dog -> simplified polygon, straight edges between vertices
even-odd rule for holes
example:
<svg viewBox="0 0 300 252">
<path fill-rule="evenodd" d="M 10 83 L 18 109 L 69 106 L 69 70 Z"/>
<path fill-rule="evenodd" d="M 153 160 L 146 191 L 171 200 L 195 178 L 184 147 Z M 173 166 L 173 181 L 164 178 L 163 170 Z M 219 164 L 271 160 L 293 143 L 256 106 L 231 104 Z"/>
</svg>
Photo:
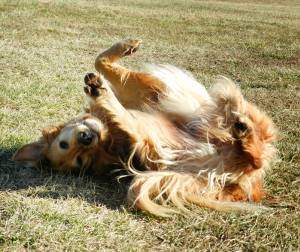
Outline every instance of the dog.
<svg viewBox="0 0 300 252">
<path fill-rule="evenodd" d="M 213 87 L 208 90 L 194 79 L 189 73 L 170 65 L 148 65 L 144 72 L 133 71 L 117 64 L 118 59 L 135 53 L 141 44 L 140 40 L 129 39 L 117 43 L 96 57 L 95 66 L 98 73 L 88 73 L 84 79 L 85 83 L 84 90 L 89 101 L 89 113 L 63 124 L 47 128 L 42 131 L 42 137 L 37 141 L 23 146 L 14 154 L 13 159 L 17 161 L 28 161 L 36 166 L 45 162 L 49 163 L 57 170 L 63 172 L 92 170 L 98 175 L 120 166 L 134 177 L 128 190 L 128 200 L 135 208 L 149 212 L 155 215 L 168 217 L 174 213 L 185 213 L 192 204 L 224 211 L 257 209 L 255 205 L 242 202 L 259 202 L 264 195 L 263 180 L 265 172 L 277 153 L 273 143 L 277 140 L 277 131 L 271 119 L 254 105 L 245 100 L 238 86 L 225 77 L 220 78 Z"/>
</svg>

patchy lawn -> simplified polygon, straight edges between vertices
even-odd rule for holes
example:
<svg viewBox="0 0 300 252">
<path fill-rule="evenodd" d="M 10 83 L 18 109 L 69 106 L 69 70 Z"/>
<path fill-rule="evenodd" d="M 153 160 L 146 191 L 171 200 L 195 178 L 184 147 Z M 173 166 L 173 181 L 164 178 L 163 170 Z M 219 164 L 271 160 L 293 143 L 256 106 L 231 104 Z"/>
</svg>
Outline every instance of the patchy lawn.
<svg viewBox="0 0 300 252">
<path fill-rule="evenodd" d="M 85 251 L 108 249 L 124 251 L 147 250 L 218 250 L 222 251 L 245 250 L 294 251 L 299 250 L 300 209 L 299 204 L 300 164 L 300 6 L 299 1 L 268 0 L 264 1 L 192 1 L 166 0 L 62 1 L 10 1 L 0 0 L 0 250 L 8 251 L 41 250 L 81 250 Z M 84 100 L 82 86 L 84 73 L 93 70 L 94 59 L 98 52 L 119 40 L 130 37 L 143 39 L 144 43 L 140 51 L 132 57 L 124 60 L 127 65 L 137 68 L 144 62 L 170 63 L 189 70 L 202 82 L 209 85 L 217 75 L 225 75 L 238 82 L 249 100 L 254 102 L 270 114 L 280 130 L 282 139 L 278 144 L 280 161 L 268 173 L 266 179 L 267 193 L 278 200 L 272 211 L 259 215 L 222 213 L 205 209 L 195 210 L 195 214 L 187 218 L 158 219 L 141 213 L 130 212 L 123 203 L 127 188 L 106 178 L 96 179 L 89 177 L 62 176 L 17 165 L 10 160 L 12 153 L 23 144 L 36 139 L 44 126 L 72 118 L 82 111 Z"/>
</svg>

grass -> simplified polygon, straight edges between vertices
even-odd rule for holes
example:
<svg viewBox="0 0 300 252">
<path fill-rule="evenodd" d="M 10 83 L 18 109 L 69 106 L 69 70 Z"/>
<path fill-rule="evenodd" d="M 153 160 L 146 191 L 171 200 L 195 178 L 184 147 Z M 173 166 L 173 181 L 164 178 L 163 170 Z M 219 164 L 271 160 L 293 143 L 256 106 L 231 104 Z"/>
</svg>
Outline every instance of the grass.
<svg viewBox="0 0 300 252">
<path fill-rule="evenodd" d="M 300 112 L 300 85 L 300 1 L 282 1 L 278 0 L 254 1 L 178 1 L 122 0 L 108 1 L 10 1 L 0 0 L 0 214 L 0 250 L 9 251 L 39 250 L 46 251 L 78 251 L 107 250 L 130 251 L 156 250 L 235 251 L 299 251 L 300 218 L 299 196 L 300 172 Z M 258 215 L 225 213 L 202 209 L 195 209 L 194 214 L 186 218 L 177 216 L 171 219 L 161 219 L 128 210 L 124 202 L 126 187 L 106 178 L 63 176 L 20 166 L 10 160 L 12 153 L 23 144 L 36 139 L 43 127 L 72 118 L 82 111 L 84 100 L 82 89 L 83 76 L 86 72 L 94 70 L 93 61 L 98 52 L 119 40 L 128 37 L 144 39 L 144 45 L 138 54 L 123 61 L 128 65 L 139 69 L 142 62 L 170 63 L 188 69 L 202 82 L 209 85 L 217 75 L 225 75 L 238 82 L 247 98 L 257 104 L 271 115 L 280 130 L 282 139 L 278 144 L 280 161 L 267 173 L 266 186 L 268 195 L 275 197 L 277 202 L 270 212 Z"/>
</svg>

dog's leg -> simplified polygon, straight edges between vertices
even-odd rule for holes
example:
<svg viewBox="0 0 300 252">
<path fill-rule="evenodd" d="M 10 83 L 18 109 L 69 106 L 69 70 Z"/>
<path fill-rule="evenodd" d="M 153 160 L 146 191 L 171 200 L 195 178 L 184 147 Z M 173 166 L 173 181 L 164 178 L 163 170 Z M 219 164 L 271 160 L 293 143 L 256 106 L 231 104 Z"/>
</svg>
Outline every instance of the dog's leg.
<svg viewBox="0 0 300 252">
<path fill-rule="evenodd" d="M 132 116 L 129 112 L 119 101 L 110 87 L 109 83 L 105 80 L 98 74 L 89 73 L 84 77 L 85 83 L 84 91 L 89 98 L 90 108 L 90 113 L 105 121 L 108 124 L 128 125 L 129 129 L 134 120 Z M 114 127 L 110 127 L 111 129 L 116 128 Z M 134 129 L 134 127 L 131 128 Z"/>
<path fill-rule="evenodd" d="M 124 157 L 129 155 L 130 148 L 136 140 L 135 138 L 134 125 L 134 119 L 130 113 L 122 106 L 111 89 L 110 88 L 109 84 L 98 75 L 90 73 L 85 76 L 85 85 L 84 90 L 89 99 L 90 107 L 90 113 L 100 119 L 107 127 L 108 132 L 107 135 L 108 136 L 106 145 L 107 145 L 106 151 L 116 156 L 120 156 Z"/>
<path fill-rule="evenodd" d="M 145 73 L 132 71 L 114 63 L 121 58 L 132 54 L 137 51 L 141 43 L 141 40 L 128 39 L 117 43 L 97 56 L 95 63 L 95 67 L 113 86 L 117 97 L 124 107 L 129 108 L 139 109 L 147 104 L 152 105 L 158 101 L 158 95 L 164 92 L 164 84 L 152 75 Z"/>
<path fill-rule="evenodd" d="M 109 154 L 121 156 L 125 162 L 129 161 L 132 162 L 134 167 L 152 170 L 161 169 L 165 165 L 151 161 L 153 160 L 160 160 L 161 156 L 157 151 L 157 149 L 161 149 L 161 143 L 158 139 L 170 138 L 168 135 L 169 124 L 165 122 L 162 118 L 158 119 L 156 117 L 140 111 L 126 110 L 118 100 L 113 92 L 110 88 L 109 83 L 98 75 L 91 73 L 85 77 L 86 84 L 84 90 L 90 100 L 90 113 L 99 118 L 107 127 L 110 139 L 109 144 Z M 154 133 L 157 136 L 157 140 L 153 142 L 150 135 Z M 155 131 L 159 126 L 162 131 Z M 150 128 L 144 127 L 146 122 Z M 152 125 L 153 129 L 149 126 Z"/>
</svg>

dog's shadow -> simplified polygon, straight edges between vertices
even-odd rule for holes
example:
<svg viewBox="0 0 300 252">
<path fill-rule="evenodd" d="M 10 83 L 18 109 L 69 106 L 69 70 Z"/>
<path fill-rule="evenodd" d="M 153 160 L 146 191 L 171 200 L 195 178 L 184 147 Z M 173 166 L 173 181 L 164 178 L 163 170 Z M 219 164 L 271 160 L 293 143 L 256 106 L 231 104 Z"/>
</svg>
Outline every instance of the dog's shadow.
<svg viewBox="0 0 300 252">
<path fill-rule="evenodd" d="M 21 191 L 22 195 L 27 196 L 31 196 L 43 198 L 58 199 L 62 199 L 79 198 L 84 200 L 91 204 L 99 205 L 103 205 L 108 208 L 114 210 L 122 208 L 126 203 L 126 196 L 130 178 L 117 180 L 115 175 L 104 175 L 100 177 L 97 177 L 87 174 L 83 176 L 73 175 L 60 175 L 48 169 L 46 170 L 39 170 L 19 164 L 11 160 L 11 158 L 16 149 L 10 149 L 8 150 L 0 147 L 0 191 Z"/>
</svg>

